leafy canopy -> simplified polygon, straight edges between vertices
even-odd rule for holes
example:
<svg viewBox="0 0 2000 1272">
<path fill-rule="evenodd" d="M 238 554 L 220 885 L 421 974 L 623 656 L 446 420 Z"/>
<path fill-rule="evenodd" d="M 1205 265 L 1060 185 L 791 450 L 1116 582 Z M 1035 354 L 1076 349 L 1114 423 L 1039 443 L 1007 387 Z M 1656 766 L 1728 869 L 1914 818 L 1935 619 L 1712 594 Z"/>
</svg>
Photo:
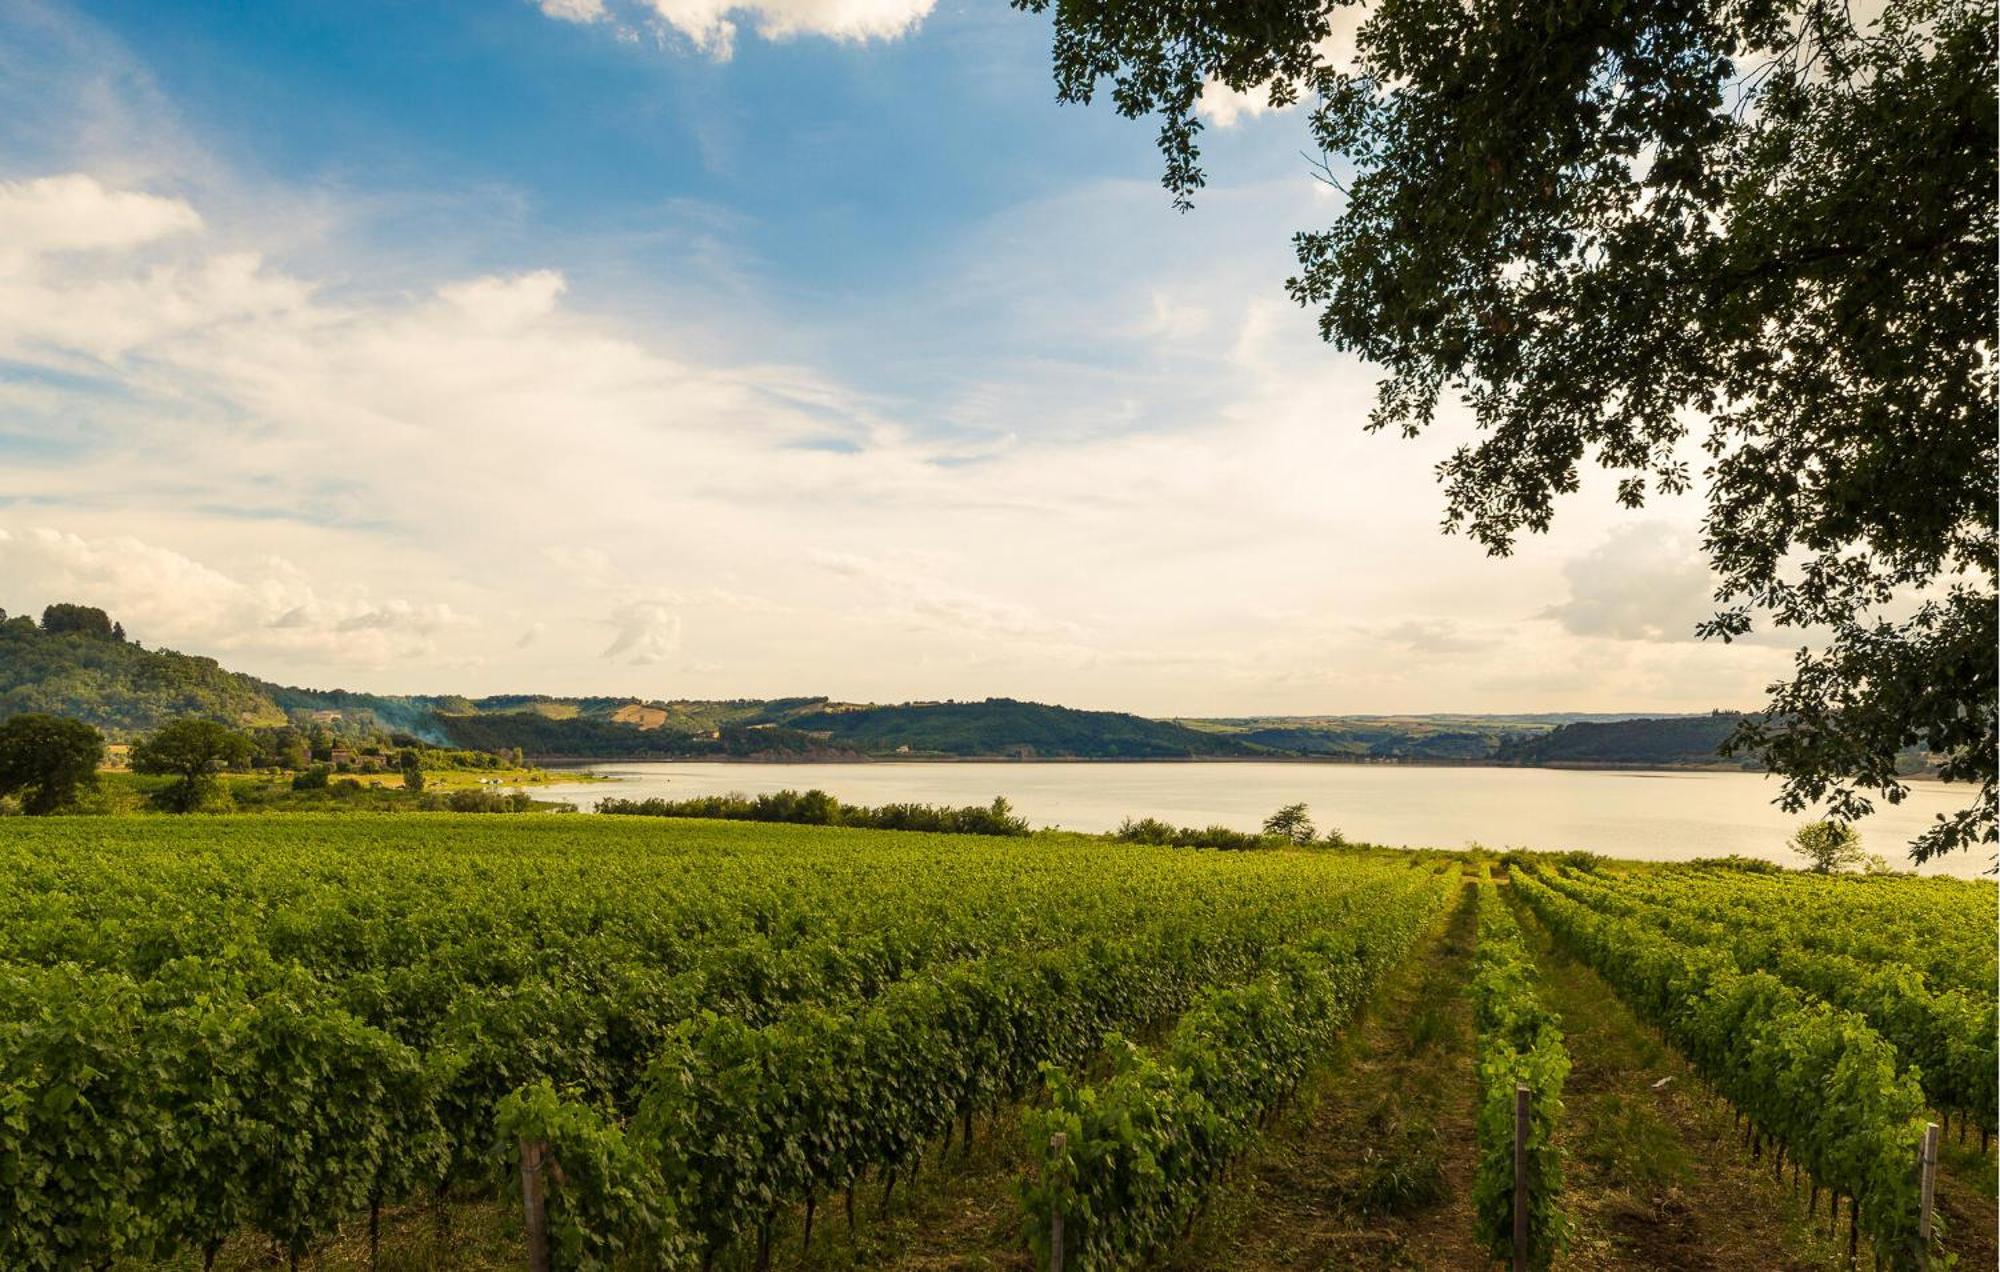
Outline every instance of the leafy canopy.
<svg viewBox="0 0 2000 1272">
<path fill-rule="evenodd" d="M 31 815 L 47 815 L 74 804 L 80 790 L 96 786 L 97 768 L 104 756 L 104 739 L 98 731 L 83 722 L 40 713 L 28 713 L 0 722 L 0 796 L 20 795 L 22 811 Z"/>
<path fill-rule="evenodd" d="M 1291 296 L 1318 312 L 1322 337 L 1385 368 L 1370 426 L 1414 435 L 1432 424 L 1448 395 L 1468 407 L 1480 433 L 1441 465 L 1446 525 L 1505 555 L 1522 532 L 1543 532 L 1587 460 L 1614 474 L 1622 504 L 1706 485 L 1705 549 L 1720 584 L 1705 636 L 1731 641 L 1761 623 L 1809 630 L 1819 641 L 1731 742 L 1785 775 L 1788 808 L 1825 800 L 1843 821 L 1904 797 L 1894 754 L 1910 744 L 1942 754 L 1945 779 L 1980 783 L 1978 799 L 1913 844 L 1916 859 L 1995 838 L 1995 14 L 1993 0 L 1893 0 L 1869 28 L 1820 0 L 1637 0 L 1592 5 L 1378 0 L 1365 8 L 1351 64 L 1333 61 L 1336 4 L 1318 0 L 1014 0 L 1018 8 L 1055 14 L 1054 69 L 1060 99 L 1087 103 L 1105 80 L 1121 114 L 1160 116 L 1166 185 L 1184 209 L 1202 184 L 1197 99 L 1209 82 L 1310 106 L 1306 125 L 1344 205 L 1332 227 L 1298 234 Z"/>
<path fill-rule="evenodd" d="M 124 639 L 122 627 L 113 623 L 107 612 L 99 608 L 69 603 L 55 603 L 45 607 L 41 623 L 42 630 L 49 635 L 75 633 L 104 639 Z"/>
<path fill-rule="evenodd" d="M 1312 843 L 1318 832 L 1310 819 L 1308 806 L 1302 803 L 1294 803 L 1282 807 L 1268 817 L 1263 824 L 1264 835 L 1283 839 L 1295 844 L 1304 845 Z"/>
<path fill-rule="evenodd" d="M 250 763 L 254 748 L 250 737 L 210 720 L 186 718 L 171 722 L 133 746 L 129 757 L 135 772 L 151 774 L 172 774 L 181 779 L 161 793 L 160 803 L 172 812 L 194 811 L 215 788 L 215 774 L 233 767 L 242 767 Z"/>
<path fill-rule="evenodd" d="M 1803 825 L 1794 833 L 1791 843 L 1792 850 L 1807 859 L 1810 869 L 1819 873 L 1833 873 L 1860 865 L 1865 856 L 1859 836 L 1850 825 L 1830 820 L 1820 820 Z"/>
</svg>

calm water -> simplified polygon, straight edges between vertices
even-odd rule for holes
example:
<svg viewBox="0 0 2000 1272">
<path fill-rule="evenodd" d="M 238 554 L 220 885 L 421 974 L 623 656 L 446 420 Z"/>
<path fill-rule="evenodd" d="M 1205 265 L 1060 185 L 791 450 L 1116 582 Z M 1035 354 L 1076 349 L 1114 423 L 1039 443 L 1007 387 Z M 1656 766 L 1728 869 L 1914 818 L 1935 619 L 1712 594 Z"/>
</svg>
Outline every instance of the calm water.
<svg viewBox="0 0 2000 1272">
<path fill-rule="evenodd" d="M 1551 850 L 1585 849 L 1613 856 L 1669 860 L 1735 853 L 1791 862 L 1782 845 L 1799 820 L 1770 805 L 1779 784 L 1758 774 L 1405 767 L 1286 763 L 870 763 L 843 764 L 632 763 L 595 766 L 591 771 L 619 781 L 547 787 L 548 797 L 570 799 L 586 810 L 602 796 L 684 798 L 735 791 L 751 794 L 818 787 L 849 803 L 915 802 L 962 805 L 1004 796 L 1035 825 L 1094 832 L 1112 829 L 1126 816 L 1155 816 L 1178 824 L 1255 829 L 1270 811 L 1288 802 L 1306 802 L 1319 827 L 1337 827 L 1351 838 L 1393 845 L 1460 847 L 1470 842 Z M 1902 806 L 1884 809 L 1859 826 L 1866 848 L 1902 865 L 1905 843 L 1937 814 L 1956 807 L 1966 790 L 1919 782 Z M 1933 869 L 1960 875 L 1977 875 L 1988 861 L 1961 853 Z"/>
</svg>

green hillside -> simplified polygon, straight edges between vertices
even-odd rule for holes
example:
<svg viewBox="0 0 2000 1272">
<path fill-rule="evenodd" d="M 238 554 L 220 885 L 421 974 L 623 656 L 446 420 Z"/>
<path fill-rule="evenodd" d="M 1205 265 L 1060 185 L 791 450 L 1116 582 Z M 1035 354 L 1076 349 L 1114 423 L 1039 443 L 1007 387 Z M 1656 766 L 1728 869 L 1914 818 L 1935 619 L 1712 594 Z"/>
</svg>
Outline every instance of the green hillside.
<svg viewBox="0 0 2000 1272">
<path fill-rule="evenodd" d="M 1228 736 L 1122 713 L 1089 711 L 993 697 L 980 702 L 953 702 L 831 708 L 795 717 L 788 724 L 864 751 L 892 751 L 905 746 L 912 752 L 957 755 L 1017 755 L 1028 758 L 1079 757 L 1131 759 L 1246 756 L 1257 754 L 1257 748 Z"/>
<path fill-rule="evenodd" d="M 1255 747 L 1286 754 L 1365 761 L 1442 762 L 1481 762 L 1494 760 L 1505 745 L 1517 744 L 1573 723 L 1629 720 L 1628 715 L 1567 713 L 1500 714 L 1444 714 L 1209 718 L 1177 721 L 1191 727 L 1224 734 Z"/>
<path fill-rule="evenodd" d="M 181 716 L 198 716 L 240 726 L 284 725 L 287 717 L 264 684 L 255 678 L 226 671 L 213 659 L 144 648 L 105 625 L 47 631 L 24 614 L 0 621 L 0 718 L 36 711 L 82 719 L 118 739 L 150 730 L 162 721 Z"/>
<path fill-rule="evenodd" d="M 1754 759 L 1725 760 L 1717 749 L 1742 718 L 1739 713 L 1717 712 L 1711 715 L 1569 724 L 1535 737 L 1512 740 L 1500 746 L 1495 757 L 1502 762 L 1533 765 L 1598 764 L 1627 765 L 1724 765 L 1756 767 Z"/>
</svg>

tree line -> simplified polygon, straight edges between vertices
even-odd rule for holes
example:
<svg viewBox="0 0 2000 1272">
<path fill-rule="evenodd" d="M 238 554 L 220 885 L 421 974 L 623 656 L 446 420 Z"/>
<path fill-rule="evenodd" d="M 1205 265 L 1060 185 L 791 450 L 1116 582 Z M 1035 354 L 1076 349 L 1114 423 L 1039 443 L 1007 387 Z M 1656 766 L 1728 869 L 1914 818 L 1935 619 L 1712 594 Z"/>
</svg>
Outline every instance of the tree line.
<svg viewBox="0 0 2000 1272">
<path fill-rule="evenodd" d="M 413 736 L 397 734 L 359 743 L 340 741 L 321 726 L 241 730 L 199 717 L 184 717 L 165 724 L 132 745 L 126 758 L 133 773 L 174 779 L 151 794 L 152 803 L 162 811 L 187 814 L 219 803 L 221 775 L 228 772 L 293 772 L 292 791 L 328 791 L 343 775 L 363 770 L 399 772 L 405 791 L 423 792 L 426 772 L 445 770 L 497 771 L 523 764 L 521 752 L 493 753 L 430 747 Z M 0 799 L 14 798 L 25 815 L 48 815 L 76 809 L 87 793 L 97 790 L 108 747 L 104 733 L 84 721 L 32 711 L 0 721 Z M 492 792 L 453 792 L 440 805 L 458 811 L 521 811 L 514 807 L 488 807 L 496 801 L 468 798 Z"/>
</svg>

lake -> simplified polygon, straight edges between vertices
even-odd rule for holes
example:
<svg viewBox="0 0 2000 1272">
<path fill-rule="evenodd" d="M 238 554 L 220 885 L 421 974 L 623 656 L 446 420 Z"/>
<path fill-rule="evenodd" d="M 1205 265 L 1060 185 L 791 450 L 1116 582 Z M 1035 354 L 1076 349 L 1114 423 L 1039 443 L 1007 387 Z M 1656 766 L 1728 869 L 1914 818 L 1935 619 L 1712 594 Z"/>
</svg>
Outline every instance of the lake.
<svg viewBox="0 0 2000 1272">
<path fill-rule="evenodd" d="M 573 801 L 585 810 L 602 797 L 678 799 L 736 791 L 748 794 L 818 787 L 849 803 L 983 804 L 1002 794 L 1034 825 L 1099 833 L 1114 828 L 1127 816 L 1154 816 L 1177 824 L 1254 830 L 1277 806 L 1306 802 L 1320 828 L 1337 827 L 1350 838 L 1391 845 L 1461 847 L 1471 842 L 1547 850 L 1585 849 L 1611 856 L 1663 860 L 1738 854 L 1797 864 L 1782 846 L 1800 820 L 1771 805 L 1779 783 L 1760 774 L 1733 772 L 1661 772 L 1243 762 L 1024 763 L 1020 762 L 881 762 L 829 764 L 634 762 L 592 766 L 589 771 L 618 780 L 551 786 L 535 793 Z M 1902 866 L 1907 842 L 1939 813 L 1956 808 L 1970 790 L 1918 782 L 1903 805 L 1882 810 L 1859 826 L 1866 849 Z M 1990 864 L 1988 856 L 1960 853 L 1926 871 L 1975 876 Z"/>
</svg>

